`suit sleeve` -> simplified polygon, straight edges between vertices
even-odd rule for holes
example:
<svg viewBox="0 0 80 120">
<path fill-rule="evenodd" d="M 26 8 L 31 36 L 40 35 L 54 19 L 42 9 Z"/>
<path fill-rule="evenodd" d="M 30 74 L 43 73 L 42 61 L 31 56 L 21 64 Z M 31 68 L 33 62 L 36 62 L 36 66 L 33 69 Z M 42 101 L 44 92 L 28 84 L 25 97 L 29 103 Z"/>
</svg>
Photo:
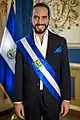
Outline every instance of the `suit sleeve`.
<svg viewBox="0 0 80 120">
<path fill-rule="evenodd" d="M 16 55 L 16 59 L 15 70 L 15 78 L 14 91 L 14 102 L 17 102 L 22 101 L 23 95 L 23 91 L 22 93 L 23 89 L 23 68 L 22 57 L 21 52 L 17 49 Z"/>
<path fill-rule="evenodd" d="M 68 56 L 68 52 L 66 40 L 64 38 L 63 49 L 61 63 L 61 92 L 62 100 L 71 100 L 71 85 L 70 72 L 69 63 Z"/>
</svg>

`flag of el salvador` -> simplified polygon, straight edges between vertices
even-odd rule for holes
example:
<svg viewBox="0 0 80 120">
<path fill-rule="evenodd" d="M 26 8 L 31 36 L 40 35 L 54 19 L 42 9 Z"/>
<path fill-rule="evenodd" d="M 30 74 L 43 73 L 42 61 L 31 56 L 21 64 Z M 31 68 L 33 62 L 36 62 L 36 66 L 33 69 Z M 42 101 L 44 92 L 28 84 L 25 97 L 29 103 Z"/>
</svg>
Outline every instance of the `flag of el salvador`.
<svg viewBox="0 0 80 120">
<path fill-rule="evenodd" d="M 20 37 L 18 25 L 16 19 L 15 13 L 14 11 L 13 4 L 12 2 L 11 7 L 9 13 L 8 18 L 4 31 L 1 43 L 0 50 L 0 82 L 4 88 L 8 95 L 11 99 L 12 100 L 13 100 L 14 90 L 14 81 L 15 67 L 15 63 L 16 47 L 16 41 L 20 39 L 19 37 Z"/>
</svg>

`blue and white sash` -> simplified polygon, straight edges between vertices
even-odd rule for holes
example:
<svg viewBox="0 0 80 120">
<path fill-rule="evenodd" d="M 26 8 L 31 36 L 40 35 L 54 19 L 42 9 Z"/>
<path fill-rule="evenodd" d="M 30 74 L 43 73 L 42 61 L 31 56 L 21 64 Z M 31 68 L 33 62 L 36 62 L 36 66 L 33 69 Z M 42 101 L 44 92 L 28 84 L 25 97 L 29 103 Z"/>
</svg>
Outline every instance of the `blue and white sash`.
<svg viewBox="0 0 80 120">
<path fill-rule="evenodd" d="M 47 61 L 43 56 L 35 44 L 35 43 L 31 36 L 29 35 L 26 37 L 25 37 L 22 39 L 18 41 L 17 40 L 17 45 L 22 53 L 25 57 L 27 62 L 28 62 L 31 67 L 35 72 L 40 79 L 48 89 L 55 98 L 60 102 L 60 96 L 61 98 L 60 90 L 58 84 L 59 84 L 59 80 L 57 76 L 56 75 L 56 74 Z"/>
</svg>

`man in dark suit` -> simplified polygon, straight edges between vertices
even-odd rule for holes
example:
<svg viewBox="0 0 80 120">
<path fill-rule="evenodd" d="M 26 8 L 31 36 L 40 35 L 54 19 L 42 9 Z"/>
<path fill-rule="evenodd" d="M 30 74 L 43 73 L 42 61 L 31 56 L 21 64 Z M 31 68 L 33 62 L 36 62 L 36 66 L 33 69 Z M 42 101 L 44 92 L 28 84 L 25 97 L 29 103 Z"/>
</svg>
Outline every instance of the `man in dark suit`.
<svg viewBox="0 0 80 120">
<path fill-rule="evenodd" d="M 48 88 L 46 86 L 36 74 L 31 67 L 27 62 L 24 56 L 20 50 L 18 48 L 17 52 L 16 57 L 15 78 L 15 90 L 14 105 L 16 114 L 21 118 L 25 117 L 25 120 L 40 120 L 41 116 L 43 116 L 43 120 L 59 120 L 59 115 L 60 113 L 62 117 L 66 115 L 67 114 L 69 110 L 70 98 L 70 75 L 68 58 L 66 41 L 64 38 L 57 35 L 51 32 L 47 29 L 48 27 L 50 15 L 50 13 L 49 9 L 47 5 L 43 3 L 37 3 L 33 8 L 31 22 L 32 20 L 33 31 L 34 32 L 30 35 L 33 40 L 35 43 L 35 44 L 41 53 L 55 72 L 57 77 L 59 78 L 58 84 L 58 88 L 59 86 L 61 96 L 60 101 L 57 100 L 57 96 L 52 95 Z M 45 75 L 48 73 L 44 73 Z M 54 87 L 55 89 L 55 85 L 53 85 Z"/>
</svg>

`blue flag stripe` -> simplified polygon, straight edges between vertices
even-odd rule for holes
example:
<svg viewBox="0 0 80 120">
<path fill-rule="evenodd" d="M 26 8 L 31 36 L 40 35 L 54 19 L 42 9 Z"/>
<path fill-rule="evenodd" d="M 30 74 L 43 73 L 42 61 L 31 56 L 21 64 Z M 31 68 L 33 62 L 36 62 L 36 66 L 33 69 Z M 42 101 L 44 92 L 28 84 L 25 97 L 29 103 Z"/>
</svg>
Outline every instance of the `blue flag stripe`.
<svg viewBox="0 0 80 120">
<path fill-rule="evenodd" d="M 16 41 L 20 39 L 20 35 L 19 28 L 17 22 L 17 21 L 14 10 L 13 6 L 13 2 L 11 5 L 10 11 L 7 22 L 6 26 L 8 30 L 13 38 L 14 41 Z"/>
<path fill-rule="evenodd" d="M 13 91 L 14 87 L 14 75 L 12 71 L 2 56 L 0 54 L 0 62 L 2 63 L 0 69 L 0 81 L 6 91 L 11 99 L 13 99 L 13 95 L 14 91 L 13 93 L 14 89 Z"/>
<path fill-rule="evenodd" d="M 4 68 L 5 66 L 3 57 L 0 55 L 0 81 L 3 85 L 4 81 Z"/>
</svg>

